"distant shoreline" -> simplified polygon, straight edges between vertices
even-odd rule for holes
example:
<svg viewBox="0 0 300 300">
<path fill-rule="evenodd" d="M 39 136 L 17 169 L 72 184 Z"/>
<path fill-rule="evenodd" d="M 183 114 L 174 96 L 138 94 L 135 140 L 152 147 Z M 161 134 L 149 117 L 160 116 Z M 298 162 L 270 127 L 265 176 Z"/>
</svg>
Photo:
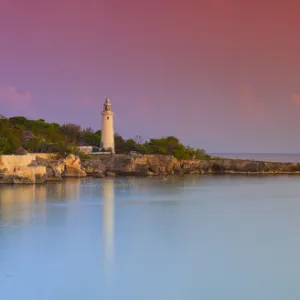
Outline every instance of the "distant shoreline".
<svg viewBox="0 0 300 300">
<path fill-rule="evenodd" d="M 247 159 L 263 161 L 272 162 L 272 161 L 285 163 L 288 162 L 294 163 L 296 162 L 300 162 L 300 153 L 211 153 L 212 156 L 218 156 L 223 158 L 238 159 Z"/>
</svg>

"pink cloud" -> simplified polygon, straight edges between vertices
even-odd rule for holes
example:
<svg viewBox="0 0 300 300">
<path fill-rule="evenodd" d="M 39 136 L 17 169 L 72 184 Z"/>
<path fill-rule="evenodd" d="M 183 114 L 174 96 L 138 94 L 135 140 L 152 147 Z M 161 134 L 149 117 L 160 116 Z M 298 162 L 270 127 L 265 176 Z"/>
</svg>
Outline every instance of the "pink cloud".
<svg viewBox="0 0 300 300">
<path fill-rule="evenodd" d="M 299 103 L 300 105 L 300 95 L 297 94 L 293 94 L 292 97 L 292 101 L 296 103 Z"/>
<path fill-rule="evenodd" d="M 31 101 L 32 98 L 30 93 L 28 92 L 22 92 L 18 91 L 16 87 L 9 85 L 4 85 L 0 86 L 0 103 L 4 104 L 5 103 L 14 108 L 23 108 L 27 106 Z"/>
</svg>

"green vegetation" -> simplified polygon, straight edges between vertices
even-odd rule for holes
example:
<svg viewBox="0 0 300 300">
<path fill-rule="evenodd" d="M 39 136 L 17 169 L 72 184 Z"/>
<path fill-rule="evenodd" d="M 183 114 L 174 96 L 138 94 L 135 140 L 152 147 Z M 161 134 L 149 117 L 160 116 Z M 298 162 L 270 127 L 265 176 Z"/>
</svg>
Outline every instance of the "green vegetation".
<svg viewBox="0 0 300 300">
<path fill-rule="evenodd" d="M 61 125 L 56 123 L 46 123 L 43 119 L 35 120 L 30 120 L 23 117 L 15 117 L 7 119 L 2 116 L 0 119 L 0 154 L 15 154 L 27 152 L 43 152 L 47 153 L 54 152 L 63 155 L 74 152 L 76 146 L 82 143 L 87 144 L 100 144 L 101 135 L 101 131 L 94 132 L 91 128 L 83 129 L 78 125 L 72 124 L 65 124 Z"/>
<path fill-rule="evenodd" d="M 1 117 L 0 122 L 0 153 L 4 154 L 7 153 L 12 153 L 16 151 L 17 149 L 21 147 L 21 141 L 23 137 L 23 131 L 18 128 L 12 125 L 7 119 L 2 119 Z"/>
<path fill-rule="evenodd" d="M 210 157 L 205 151 L 204 149 L 194 149 L 188 146 L 184 146 L 176 137 L 172 136 L 165 137 L 158 139 L 151 139 L 143 143 L 141 137 L 137 136 L 135 139 L 131 139 L 125 140 L 120 136 L 116 134 L 115 141 L 115 147 L 117 153 L 125 153 L 131 151 L 136 151 L 142 154 L 159 154 L 172 155 L 179 159 L 209 159 Z"/>
<path fill-rule="evenodd" d="M 23 117 L 15 117 L 7 119 L 2 116 L 0 119 L 0 154 L 20 154 L 26 152 L 42 152 L 49 153 L 54 152 L 63 155 L 76 152 L 76 146 L 81 145 L 87 145 L 96 146 L 100 145 L 101 137 L 101 131 L 95 131 L 90 128 L 82 128 L 78 125 L 69 123 L 61 125 L 57 123 L 47 123 L 44 119 L 34 120 L 30 120 Z M 211 157 L 202 149 L 194 149 L 188 146 L 184 146 L 176 137 L 171 136 L 158 139 L 154 139 L 144 142 L 141 136 L 137 136 L 133 139 L 125 140 L 121 135 L 115 134 L 115 143 L 116 153 L 127 153 L 134 151 L 144 154 L 161 154 L 172 155 L 177 158 L 182 159 L 208 159 Z"/>
</svg>

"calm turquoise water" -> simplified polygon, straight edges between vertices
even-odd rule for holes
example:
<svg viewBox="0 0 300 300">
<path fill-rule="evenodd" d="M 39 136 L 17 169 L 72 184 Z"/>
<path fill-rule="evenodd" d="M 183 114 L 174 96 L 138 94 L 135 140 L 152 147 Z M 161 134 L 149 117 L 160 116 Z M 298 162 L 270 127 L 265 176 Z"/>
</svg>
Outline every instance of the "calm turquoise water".
<svg viewBox="0 0 300 300">
<path fill-rule="evenodd" d="M 122 300 L 143 299 L 172 299 L 233 300 L 300 299 L 300 176 L 222 176 L 187 176 L 183 179 L 176 176 L 163 183 L 159 178 L 132 178 L 67 180 L 63 183 L 29 186 L 0 186 L 0 299 L 9 300 L 69 300 L 118 299 Z"/>
</svg>

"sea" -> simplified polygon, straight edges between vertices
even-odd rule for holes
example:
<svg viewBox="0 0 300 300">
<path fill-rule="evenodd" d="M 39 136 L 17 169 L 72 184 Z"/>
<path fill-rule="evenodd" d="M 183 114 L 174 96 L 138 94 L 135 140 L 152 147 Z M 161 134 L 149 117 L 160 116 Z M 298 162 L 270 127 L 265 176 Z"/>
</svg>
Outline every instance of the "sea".
<svg viewBox="0 0 300 300">
<path fill-rule="evenodd" d="M 55 182 L 42 185 L 0 185 L 0 300 L 99 300 L 191 300 L 265 300 L 300 299 L 300 258 L 300 175 L 188 175 L 183 177 L 170 177 L 166 180 L 159 177 L 131 177 L 67 179 L 61 182 Z M 288 158 L 298 161 L 300 156 Z M 271 160 L 278 158 L 272 155 Z"/>
<path fill-rule="evenodd" d="M 225 158 L 240 159 L 245 159 L 261 161 L 278 162 L 290 162 L 294 163 L 296 162 L 300 162 L 300 154 L 292 154 L 294 153 L 288 154 L 282 154 L 262 153 L 212 153 L 211 155 L 213 156 Z"/>
</svg>

